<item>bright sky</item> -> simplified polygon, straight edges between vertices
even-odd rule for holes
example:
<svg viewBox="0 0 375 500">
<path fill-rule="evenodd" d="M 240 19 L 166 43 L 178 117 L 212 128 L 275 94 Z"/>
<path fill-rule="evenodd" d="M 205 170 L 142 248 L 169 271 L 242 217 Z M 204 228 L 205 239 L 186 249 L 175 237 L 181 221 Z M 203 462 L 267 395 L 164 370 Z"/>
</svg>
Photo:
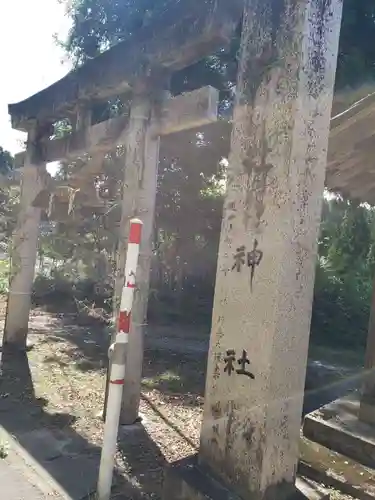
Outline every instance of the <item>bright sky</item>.
<svg viewBox="0 0 375 500">
<path fill-rule="evenodd" d="M 69 62 L 61 63 L 64 56 L 63 50 L 57 47 L 52 36 L 57 33 L 60 38 L 65 38 L 69 28 L 69 21 L 64 15 L 64 6 L 60 5 L 57 0 L 0 0 L 0 57 L 1 69 L 0 92 L 0 146 L 14 154 L 23 148 L 22 143 L 25 139 L 25 134 L 16 131 L 11 128 L 7 109 L 7 105 L 24 99 L 48 86 L 66 74 L 70 70 Z"/>
</svg>

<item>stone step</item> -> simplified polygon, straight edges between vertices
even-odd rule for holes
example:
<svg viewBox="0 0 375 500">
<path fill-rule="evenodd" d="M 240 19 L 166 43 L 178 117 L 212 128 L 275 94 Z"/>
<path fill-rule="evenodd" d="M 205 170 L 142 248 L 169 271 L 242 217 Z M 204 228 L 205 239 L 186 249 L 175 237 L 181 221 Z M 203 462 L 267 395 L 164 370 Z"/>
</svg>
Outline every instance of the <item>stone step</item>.
<svg viewBox="0 0 375 500">
<path fill-rule="evenodd" d="M 300 453 L 299 474 L 319 483 L 323 483 L 325 486 L 333 488 L 345 494 L 360 500 L 374 500 L 375 496 L 375 471 L 319 444 L 302 437 L 300 443 Z"/>
<path fill-rule="evenodd" d="M 330 493 L 323 487 L 315 481 L 305 477 L 300 476 L 296 478 L 296 486 L 297 490 L 301 493 L 303 498 L 310 500 L 330 500 Z"/>
<path fill-rule="evenodd" d="M 346 397 L 337 400 L 307 415 L 304 420 L 303 429 L 303 435 L 310 440 L 320 444 L 332 450 L 366 466 L 375 469 L 375 428 L 358 420 L 359 406 L 359 397 L 357 392 Z"/>
<path fill-rule="evenodd" d="M 216 477 L 212 476 L 209 470 L 198 463 L 198 457 L 197 455 L 169 464 L 166 470 L 163 485 L 163 500 L 170 500 L 240 500 L 239 496 L 229 488 Z M 330 500 L 330 494 L 328 490 L 316 481 L 299 475 L 296 480 L 294 491 L 288 490 L 287 500 Z M 268 497 L 277 500 L 281 498 L 286 499 L 286 495 L 282 485 L 278 485 Z"/>
</svg>

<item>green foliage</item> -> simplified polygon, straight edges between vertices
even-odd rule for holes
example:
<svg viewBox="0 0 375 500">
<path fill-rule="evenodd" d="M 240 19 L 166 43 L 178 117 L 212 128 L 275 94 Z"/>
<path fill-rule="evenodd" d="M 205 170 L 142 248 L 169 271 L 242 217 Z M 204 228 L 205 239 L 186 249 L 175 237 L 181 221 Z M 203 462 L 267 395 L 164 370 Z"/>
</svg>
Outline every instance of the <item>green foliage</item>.
<svg viewBox="0 0 375 500">
<path fill-rule="evenodd" d="M 320 257 L 317 268 L 312 324 L 312 337 L 316 342 L 333 345 L 339 343 L 344 346 L 355 347 L 365 345 L 372 289 L 372 283 L 374 267 L 375 223 L 374 210 L 356 203 L 338 199 L 334 199 L 330 201 L 324 201 L 319 248 Z"/>
<path fill-rule="evenodd" d="M 135 33 L 139 28 L 150 23 L 153 18 L 177 0 L 76 0 L 61 0 L 66 2 L 68 6 L 68 14 L 71 18 L 73 23 L 68 39 L 62 43 L 67 51 L 78 64 L 96 56 L 102 51 Z M 337 84 L 339 88 L 349 85 L 354 86 L 364 81 L 375 77 L 375 45 L 370 41 L 375 39 L 375 0 L 345 0 L 338 63 Z M 198 85 L 202 80 L 209 79 L 212 85 L 219 83 L 218 89 L 231 87 L 235 83 L 237 64 L 237 54 L 239 43 L 239 31 L 229 53 L 221 53 L 181 72 L 175 78 L 178 88 Z"/>
<path fill-rule="evenodd" d="M 105 308 L 109 313 L 111 310 L 111 303 L 113 291 L 112 287 L 108 286 L 107 288 L 98 290 L 97 282 L 87 277 L 77 276 L 65 273 L 62 269 L 55 269 L 50 275 L 38 274 L 34 282 L 33 291 L 33 301 L 35 305 L 42 306 L 58 306 L 60 310 L 67 309 L 79 309 L 84 305 L 89 309 L 96 307 Z"/>
<path fill-rule="evenodd" d="M 312 341 L 316 344 L 334 346 L 339 345 L 343 348 L 352 348 L 363 347 L 366 343 L 371 295 L 371 278 L 363 279 L 362 275 L 354 271 L 340 279 L 327 267 L 320 262 L 317 266 L 311 331 Z"/>
<path fill-rule="evenodd" d="M 66 43 L 66 49 L 78 63 L 94 57 L 103 50 L 127 38 L 138 29 L 147 24 L 151 16 L 167 6 L 169 0 L 129 0 L 125 1 L 119 0 L 76 0 L 68 3 L 68 14 L 72 19 L 73 25 Z"/>
<path fill-rule="evenodd" d="M 5 151 L 0 145 L 0 174 L 5 175 L 9 175 L 9 173 L 13 170 L 14 166 L 13 158 L 12 158 L 11 154 L 7 151 Z"/>
<path fill-rule="evenodd" d="M 157 232 L 157 247 L 154 257 L 149 309 L 149 319 L 155 320 L 210 324 L 221 218 L 222 194 L 202 193 L 200 203 L 192 190 L 184 191 L 181 177 L 181 187 L 169 171 L 168 184 L 163 185 L 158 199 Z M 312 322 L 312 339 L 315 344 L 357 349 L 364 346 L 366 342 L 369 308 L 371 302 L 375 238 L 374 233 L 375 223 L 373 210 L 350 202 L 332 199 L 324 201 L 320 243 L 320 255 L 317 265 Z M 105 246 L 105 242 L 92 237 L 90 232 L 80 236 L 64 232 L 65 237 L 58 236 L 61 245 L 70 245 L 66 255 L 64 246 L 56 247 L 56 235 L 44 235 L 41 245 L 44 250 L 44 273 L 38 276 L 34 288 L 34 301 L 38 304 L 80 305 L 88 310 L 92 307 L 102 307 L 110 314 L 113 288 L 113 275 L 105 266 L 101 272 L 98 248 Z M 189 207 L 188 202 L 194 195 L 196 204 Z"/>
<path fill-rule="evenodd" d="M 337 87 L 343 87 L 347 85 L 353 86 L 365 80 L 374 79 L 375 75 L 375 46 L 372 42 L 375 38 L 375 0 L 344 0 L 343 20 L 341 33 L 339 55 L 337 79 Z"/>
<path fill-rule="evenodd" d="M 367 263 L 367 259 L 370 250 L 371 236 L 371 231 L 370 224 L 373 217 L 373 212 L 368 210 L 362 206 L 348 203 L 343 215 L 342 221 L 338 225 L 332 236 L 331 244 L 328 253 L 328 260 L 332 269 L 337 276 L 346 276 L 350 274 L 355 270 L 359 271 L 361 265 L 365 270 Z"/>
<path fill-rule="evenodd" d="M 14 172 L 14 160 L 10 153 L 0 147 L 0 253 L 6 252 L 9 240 L 15 226 L 18 207 L 19 193 L 19 186 L 14 184 L 12 179 L 12 175 Z"/>
</svg>

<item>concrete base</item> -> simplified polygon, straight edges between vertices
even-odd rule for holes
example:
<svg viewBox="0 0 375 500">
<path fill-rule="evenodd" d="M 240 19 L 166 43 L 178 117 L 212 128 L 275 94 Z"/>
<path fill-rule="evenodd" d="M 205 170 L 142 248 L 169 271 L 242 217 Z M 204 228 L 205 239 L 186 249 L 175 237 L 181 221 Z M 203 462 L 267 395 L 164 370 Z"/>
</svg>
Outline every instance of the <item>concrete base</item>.
<svg viewBox="0 0 375 500">
<path fill-rule="evenodd" d="M 175 463 L 168 467 L 166 471 L 163 490 L 163 500 L 243 500 L 210 474 L 207 470 L 198 464 L 197 456 L 196 455 Z M 277 491 L 273 490 L 269 496 L 261 498 L 259 496 L 247 497 L 246 500 L 282 500 L 326 500 L 330 498 L 329 493 L 317 487 L 315 488 L 311 482 L 307 483 L 302 479 L 298 479 L 296 483 L 296 487 L 292 493 L 290 490 L 286 496 L 284 491 Z"/>
<path fill-rule="evenodd" d="M 360 406 L 359 393 L 354 393 L 346 397 L 338 400 L 325 406 L 320 409 L 309 414 L 305 418 L 303 428 L 303 433 L 305 437 L 330 449 L 348 457 L 368 467 L 375 468 L 375 427 L 358 420 Z"/>
<path fill-rule="evenodd" d="M 16 461 L 14 457 L 18 457 L 17 467 L 25 478 L 31 476 L 35 479 L 38 478 L 39 487 L 45 494 L 44 498 L 51 496 L 57 499 L 72 500 L 82 500 L 95 491 L 97 482 L 99 459 L 98 455 L 93 456 L 86 454 L 84 449 L 78 449 L 70 438 L 64 437 L 63 433 L 58 437 L 46 429 L 39 429 L 17 434 L 17 440 L 0 425 L 0 442 L 8 443 L 12 453 L 12 466 Z M 12 500 L 12 496 L 6 496 L 7 500 Z M 29 498 L 26 494 L 23 498 Z M 30 495 L 30 499 L 35 498 Z"/>
<path fill-rule="evenodd" d="M 362 399 L 359 411 L 359 417 L 361 421 L 370 425 L 374 426 L 375 424 L 375 401 L 364 401 L 362 397 Z"/>
</svg>

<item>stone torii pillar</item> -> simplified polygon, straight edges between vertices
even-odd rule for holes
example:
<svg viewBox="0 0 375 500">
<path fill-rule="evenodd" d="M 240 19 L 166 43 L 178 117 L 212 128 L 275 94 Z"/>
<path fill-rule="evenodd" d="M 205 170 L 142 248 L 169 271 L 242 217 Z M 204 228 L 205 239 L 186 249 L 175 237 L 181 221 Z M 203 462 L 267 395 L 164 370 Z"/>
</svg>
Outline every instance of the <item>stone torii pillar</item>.
<svg viewBox="0 0 375 500">
<path fill-rule="evenodd" d="M 342 0 L 285 0 L 246 0 L 234 122 L 229 160 L 228 183 L 220 243 L 200 449 L 197 461 L 180 462 L 167 476 L 164 499 L 179 500 L 233 498 L 264 500 L 281 500 L 300 498 L 295 485 L 316 260 L 318 235 L 324 186 L 330 118 L 335 78 L 342 8 Z"/>
<path fill-rule="evenodd" d="M 122 215 L 119 230 L 118 258 L 115 288 L 115 308 L 118 303 L 124 281 L 124 273 L 128 231 L 130 218 L 136 217 L 142 220 L 143 226 L 137 275 L 138 289 L 135 294 L 132 312 L 132 324 L 126 358 L 126 371 L 121 419 L 121 424 L 132 424 L 137 420 L 140 400 L 143 356 L 143 327 L 146 321 L 149 289 L 149 278 L 152 253 L 155 205 L 156 196 L 160 137 L 184 130 L 190 129 L 216 121 L 219 97 L 218 91 L 210 86 L 172 98 L 167 92 L 160 90 L 160 95 L 152 94 L 149 84 L 139 93 L 134 93 L 131 107 L 129 123 L 126 131 L 125 148 L 126 152 L 122 209 Z"/>
<path fill-rule="evenodd" d="M 146 320 L 149 289 L 149 278 L 152 250 L 159 153 L 160 136 L 152 136 L 151 118 L 154 111 L 150 97 L 146 94 L 134 94 L 131 106 L 130 119 L 126 140 L 125 150 L 126 158 L 123 188 L 122 211 L 119 229 L 119 237 L 117 267 L 115 286 L 115 311 L 118 312 L 121 293 L 125 278 L 124 274 L 129 226 L 129 222 L 132 217 L 137 217 L 143 221 L 142 235 L 137 273 L 137 288 L 134 298 L 131 329 L 126 356 L 126 372 L 122 408 L 120 419 L 121 424 L 134 424 L 138 417 L 140 399 L 143 362 L 143 326 Z"/>
<path fill-rule="evenodd" d="M 3 344 L 14 348 L 24 350 L 26 346 L 31 298 L 31 294 L 34 277 L 41 215 L 41 208 L 35 207 L 33 203 L 37 196 L 44 188 L 48 175 L 45 168 L 46 164 L 41 156 L 43 138 L 40 137 L 40 131 L 36 125 L 28 134 L 27 149 L 21 175 L 20 210 L 18 216 L 17 223 L 10 252 L 11 262 L 11 271 L 3 340 Z"/>
</svg>

